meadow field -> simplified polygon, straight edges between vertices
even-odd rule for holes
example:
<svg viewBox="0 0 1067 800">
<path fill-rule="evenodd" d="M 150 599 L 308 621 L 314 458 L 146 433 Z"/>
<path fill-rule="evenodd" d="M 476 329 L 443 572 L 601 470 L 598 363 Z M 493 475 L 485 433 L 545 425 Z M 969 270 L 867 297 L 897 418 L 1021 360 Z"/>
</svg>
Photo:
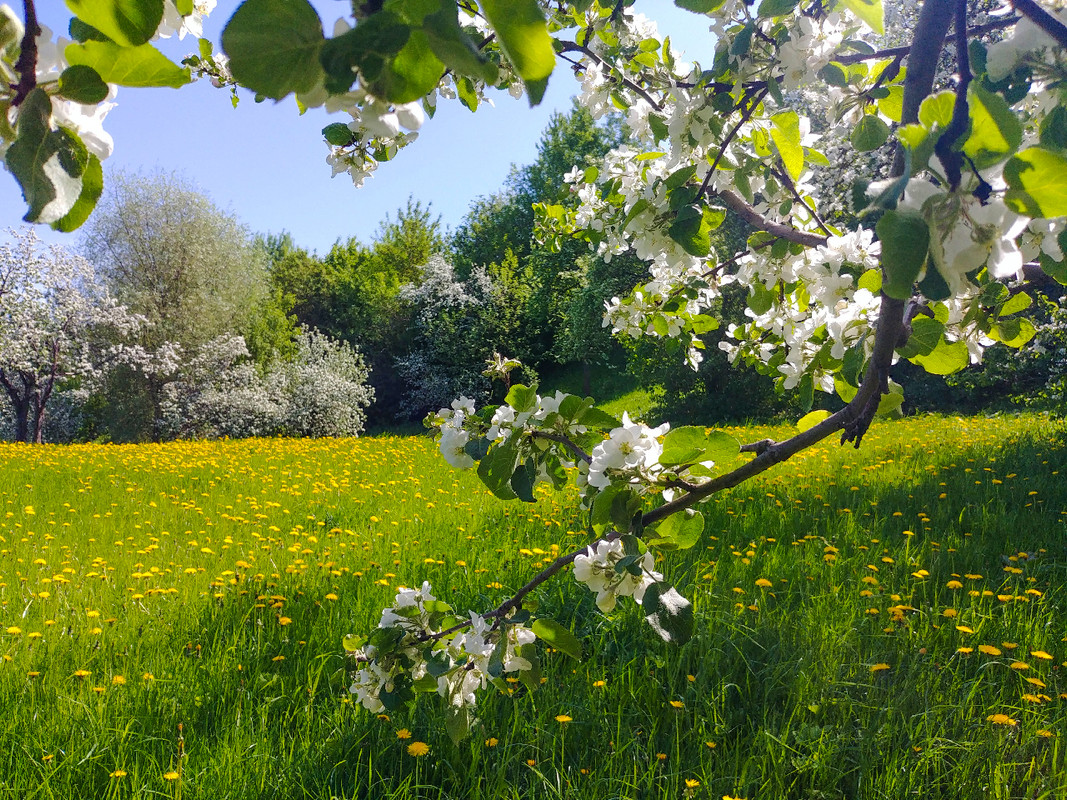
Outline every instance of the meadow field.
<svg viewBox="0 0 1067 800">
<path fill-rule="evenodd" d="M 571 626 L 585 648 L 582 662 L 549 652 L 540 691 L 485 692 L 471 738 L 454 746 L 443 728 L 440 698 L 425 695 L 413 709 L 377 717 L 352 702 L 342 638 L 371 630 L 398 587 L 428 582 L 458 610 L 492 608 L 554 556 L 589 540 L 572 496 L 540 489 L 536 505 L 498 502 L 470 472 L 451 471 L 428 438 L 371 437 L 354 440 L 260 440 L 125 446 L 0 445 L 0 799 L 161 798 L 328 800 L 335 798 L 742 798 L 749 800 L 860 798 L 1061 798 L 1067 796 L 1067 425 L 1038 416 L 990 418 L 925 417 L 875 424 L 859 452 L 829 441 L 705 505 L 708 541 L 657 566 L 695 603 L 698 633 L 680 650 L 661 643 L 628 600 L 607 618 L 568 573 L 539 593 L 539 611 Z M 787 435 L 785 428 L 732 429 L 742 441 Z"/>
</svg>

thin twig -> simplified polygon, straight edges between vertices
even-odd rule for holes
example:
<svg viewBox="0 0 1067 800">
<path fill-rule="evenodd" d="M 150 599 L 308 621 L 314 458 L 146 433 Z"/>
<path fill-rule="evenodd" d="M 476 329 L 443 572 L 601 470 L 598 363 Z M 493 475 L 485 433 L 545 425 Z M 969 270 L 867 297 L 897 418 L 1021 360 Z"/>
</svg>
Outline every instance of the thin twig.
<svg viewBox="0 0 1067 800">
<path fill-rule="evenodd" d="M 944 167 L 952 192 L 958 188 L 961 180 L 962 156 L 954 149 L 957 141 L 966 133 L 969 123 L 969 107 L 967 95 L 972 78 L 969 62 L 967 22 L 967 0 L 956 0 L 956 10 L 954 23 L 957 67 L 959 79 L 956 89 L 954 106 L 950 124 L 939 137 L 934 149 Z"/>
<path fill-rule="evenodd" d="M 584 451 L 575 443 L 563 436 L 555 434 L 539 431 L 532 431 L 533 438 L 539 438 L 554 441 L 564 445 L 569 450 L 577 457 L 586 463 L 591 463 L 591 456 Z"/>
<path fill-rule="evenodd" d="M 1067 48 L 1067 27 L 1046 11 L 1033 0 L 1012 0 L 1012 4 L 1016 10 L 1028 18 L 1043 31 L 1058 42 L 1061 47 Z"/>
<path fill-rule="evenodd" d="M 609 79 L 620 83 L 638 94 L 658 111 L 662 111 L 662 104 L 654 99 L 647 91 L 623 76 L 608 73 Z M 560 42 L 560 53 L 569 52 L 580 52 L 599 63 L 612 67 L 606 61 L 588 48 L 575 42 Z"/>
<path fill-rule="evenodd" d="M 821 229 L 829 236 L 833 235 L 832 232 L 814 209 L 806 203 L 795 187 L 791 177 L 788 173 L 776 167 L 772 167 L 771 172 L 783 182 L 794 198 L 798 202 L 810 213 L 812 217 Z"/>
<path fill-rule="evenodd" d="M 865 61 L 908 56 L 911 49 L 911 45 L 880 50 L 870 54 L 855 53 L 833 56 L 830 61 L 843 65 L 849 65 Z M 971 27 L 969 31 L 972 36 L 979 36 L 1014 25 L 1021 19 L 1017 15 L 1000 19 L 983 25 Z"/>
<path fill-rule="evenodd" d="M 755 96 L 748 99 L 748 106 L 743 111 L 741 117 L 737 123 L 729 132 L 720 145 L 716 156 L 700 187 L 701 194 L 707 191 L 709 183 L 729 144 L 742 127 L 747 123 L 769 90 L 765 88 Z M 738 104 L 738 108 L 743 107 L 747 98 L 743 95 Z"/>
</svg>

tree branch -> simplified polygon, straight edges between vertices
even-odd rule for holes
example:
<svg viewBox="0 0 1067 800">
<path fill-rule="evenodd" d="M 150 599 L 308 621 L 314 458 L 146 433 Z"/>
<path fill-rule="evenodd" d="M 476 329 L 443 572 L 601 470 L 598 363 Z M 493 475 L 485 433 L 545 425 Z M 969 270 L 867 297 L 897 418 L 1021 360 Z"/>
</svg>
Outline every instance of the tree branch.
<svg viewBox="0 0 1067 800">
<path fill-rule="evenodd" d="M 872 60 L 879 60 L 887 58 L 906 56 L 911 52 L 911 45 L 880 50 L 870 54 L 854 53 L 832 57 L 831 61 L 839 64 L 846 65 Z M 1010 16 L 982 25 L 969 28 L 969 33 L 973 36 L 979 36 L 1014 25 L 1021 19 L 1017 16 Z"/>
<path fill-rule="evenodd" d="M 749 99 L 748 107 L 743 110 L 740 118 L 737 123 L 728 133 L 720 145 L 715 158 L 700 187 L 700 193 L 704 193 L 707 189 L 710 181 L 729 144 L 737 133 L 751 117 L 769 90 L 765 88 Z M 738 107 L 744 106 L 746 98 L 744 93 Z"/>
<path fill-rule="evenodd" d="M 1046 11 L 1033 0 L 1012 0 L 1012 4 L 1016 11 L 1020 12 L 1058 43 L 1060 47 L 1067 48 L 1067 27 Z"/>
<path fill-rule="evenodd" d="M 539 431 L 533 431 L 533 437 L 557 442 L 562 444 L 578 458 L 587 463 L 591 463 L 591 456 L 584 451 L 575 443 L 563 436 Z"/>
<path fill-rule="evenodd" d="M 967 95 L 972 76 L 969 63 L 967 21 L 967 0 L 956 0 L 956 10 L 954 23 L 958 80 L 952 116 L 949 125 L 939 137 L 934 149 L 944 166 L 951 190 L 954 191 L 960 186 L 962 157 L 954 148 L 957 141 L 966 133 L 969 123 L 969 107 Z"/>
<path fill-rule="evenodd" d="M 827 237 L 801 231 L 786 224 L 774 222 L 765 218 L 742 198 L 732 191 L 726 190 L 717 192 L 708 192 L 709 197 L 717 197 L 727 206 L 753 227 L 789 241 L 812 247 L 826 245 Z"/>
<path fill-rule="evenodd" d="M 15 66 L 19 79 L 18 83 L 14 85 L 15 93 L 11 103 L 12 107 L 18 107 L 37 85 L 36 78 L 37 56 L 37 38 L 42 34 L 37 19 L 34 0 L 24 0 L 25 20 L 25 32 L 20 44 L 20 54 Z"/>
<path fill-rule="evenodd" d="M 657 101 L 644 89 L 625 77 L 609 74 L 609 78 L 622 84 L 639 95 L 658 111 L 662 111 L 662 104 Z M 560 53 L 567 52 L 579 52 L 601 64 L 608 64 L 602 58 L 588 48 L 575 42 L 560 42 Z"/>
</svg>

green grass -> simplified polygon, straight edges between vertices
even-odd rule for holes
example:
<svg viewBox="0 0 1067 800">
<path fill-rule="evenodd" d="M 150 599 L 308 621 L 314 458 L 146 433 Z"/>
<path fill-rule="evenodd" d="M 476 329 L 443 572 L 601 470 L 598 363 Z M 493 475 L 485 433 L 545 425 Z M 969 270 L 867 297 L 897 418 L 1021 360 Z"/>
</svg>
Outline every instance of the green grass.
<svg viewBox="0 0 1067 800">
<path fill-rule="evenodd" d="M 695 604 L 699 633 L 684 649 L 663 646 L 628 601 L 609 618 L 596 611 L 592 596 L 567 575 L 545 586 L 540 609 L 574 627 L 586 651 L 581 663 L 548 653 L 544 685 L 534 694 L 485 692 L 472 738 L 454 747 L 444 732 L 438 697 L 382 720 L 349 703 L 342 636 L 371 629 L 398 586 L 428 581 L 457 608 L 489 609 L 532 576 L 556 548 L 570 550 L 585 540 L 572 497 L 547 494 L 534 506 L 499 503 L 482 489 L 472 473 L 450 471 L 425 438 L 0 448 L 0 708 L 0 798 L 678 798 L 1056 798 L 1067 794 L 1064 759 L 1067 574 L 1067 428 L 1031 415 L 990 419 L 926 418 L 875 425 L 860 452 L 826 443 L 704 506 L 712 539 L 659 565 Z M 745 440 L 785 435 L 785 429 L 734 430 Z M 412 740 L 429 744 L 429 754 L 417 759 L 405 751 Z"/>
</svg>

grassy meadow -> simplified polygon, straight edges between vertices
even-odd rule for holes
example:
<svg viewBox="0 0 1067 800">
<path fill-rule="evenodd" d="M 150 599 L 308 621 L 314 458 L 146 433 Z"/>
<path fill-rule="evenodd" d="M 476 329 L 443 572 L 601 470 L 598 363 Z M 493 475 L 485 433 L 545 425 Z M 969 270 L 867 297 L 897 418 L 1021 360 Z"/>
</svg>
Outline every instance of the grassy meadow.
<svg viewBox="0 0 1067 800">
<path fill-rule="evenodd" d="M 709 541 L 658 566 L 695 604 L 699 633 L 681 650 L 662 645 L 629 600 L 609 618 L 597 612 L 593 596 L 566 574 L 539 592 L 540 610 L 572 626 L 586 650 L 582 662 L 548 653 L 541 691 L 485 692 L 472 737 L 455 747 L 443 729 L 439 697 L 426 696 L 411 711 L 376 717 L 351 702 L 341 638 L 373 628 L 398 587 L 427 581 L 458 610 L 490 608 L 531 577 L 546 560 L 587 540 L 572 495 L 541 492 L 535 505 L 497 502 L 470 473 L 450 470 L 427 438 L 372 437 L 355 440 L 261 440 L 126 446 L 0 445 L 0 798 L 285 798 L 742 798 L 752 800 L 859 798 L 1054 798 L 1067 796 L 1067 426 L 1036 416 L 985 419 L 925 417 L 875 425 L 859 451 L 827 442 L 705 505 Z M 783 428 L 732 430 L 743 441 L 787 435 Z"/>
</svg>

